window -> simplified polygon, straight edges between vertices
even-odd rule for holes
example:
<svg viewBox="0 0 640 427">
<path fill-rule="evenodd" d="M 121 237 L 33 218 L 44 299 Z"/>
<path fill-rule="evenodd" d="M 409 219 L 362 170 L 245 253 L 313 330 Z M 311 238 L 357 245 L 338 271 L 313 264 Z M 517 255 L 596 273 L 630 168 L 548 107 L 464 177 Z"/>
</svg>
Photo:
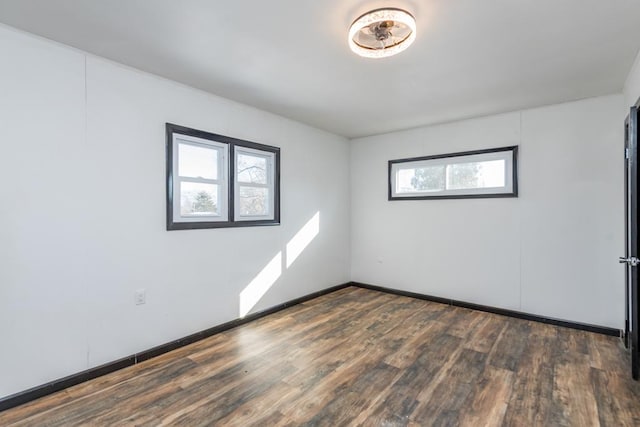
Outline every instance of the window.
<svg viewBox="0 0 640 427">
<path fill-rule="evenodd" d="M 241 221 L 267 219 L 272 219 L 274 202 L 273 185 L 273 167 L 276 153 L 237 146 L 235 152 L 235 206 L 236 220 Z"/>
<path fill-rule="evenodd" d="M 517 146 L 509 147 L 396 160 L 389 161 L 389 200 L 424 199 L 517 197 Z"/>
<path fill-rule="evenodd" d="M 279 148 L 200 131 L 167 123 L 167 230 L 247 226 L 256 225 L 279 225 Z"/>
<path fill-rule="evenodd" d="M 174 133 L 172 146 L 173 162 L 172 167 L 175 172 L 173 194 L 180 195 L 172 200 L 174 219 L 180 222 L 228 221 L 227 198 L 227 183 L 226 160 L 228 156 L 228 145 L 204 139 Z"/>
</svg>

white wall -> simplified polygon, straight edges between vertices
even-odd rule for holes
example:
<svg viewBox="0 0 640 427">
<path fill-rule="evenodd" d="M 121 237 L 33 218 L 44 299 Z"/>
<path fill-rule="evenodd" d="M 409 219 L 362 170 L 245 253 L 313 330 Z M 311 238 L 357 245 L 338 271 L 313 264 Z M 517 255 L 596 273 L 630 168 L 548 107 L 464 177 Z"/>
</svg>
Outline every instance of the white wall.
<svg viewBox="0 0 640 427">
<path fill-rule="evenodd" d="M 626 80 L 623 91 L 624 95 L 624 101 L 625 111 L 628 115 L 628 110 L 630 106 L 634 105 L 640 97 L 640 51 L 637 56 Z"/>
<path fill-rule="evenodd" d="M 624 316 L 624 270 L 616 261 L 623 252 L 623 146 L 622 123 L 624 114 L 622 94 L 575 102 L 353 140 L 351 144 L 351 168 L 352 280 L 361 282 L 521 311 L 540 315 L 622 329 Z M 485 199 L 387 201 L 387 160 L 503 146 L 519 145 L 519 198 Z"/>
<path fill-rule="evenodd" d="M 6 27 L 0 27 L 0 144 L 2 148 L 0 224 L 0 397 L 5 396 L 151 347 L 239 317 L 239 294 L 268 265 L 282 273 L 252 311 L 263 309 L 349 280 L 349 233 L 348 142 L 343 138 L 98 58 Z M 282 219 L 281 226 L 166 232 L 165 227 L 165 121 L 281 147 Z M 320 231 L 290 267 L 286 267 L 286 244 L 319 211 Z M 134 306 L 133 295 L 137 288 L 147 289 L 147 305 Z"/>
</svg>

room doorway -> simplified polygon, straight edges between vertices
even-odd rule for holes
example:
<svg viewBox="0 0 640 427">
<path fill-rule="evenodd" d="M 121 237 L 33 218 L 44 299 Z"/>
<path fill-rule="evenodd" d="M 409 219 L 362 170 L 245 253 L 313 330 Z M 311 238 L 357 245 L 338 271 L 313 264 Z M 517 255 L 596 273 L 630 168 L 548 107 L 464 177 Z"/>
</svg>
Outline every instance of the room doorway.
<svg viewBox="0 0 640 427">
<path fill-rule="evenodd" d="M 640 297 L 638 290 L 638 284 L 640 264 L 640 254 L 638 250 L 638 153 L 639 130 L 638 114 L 639 101 L 631 110 L 625 121 L 625 256 L 620 258 L 620 262 L 625 264 L 626 271 L 625 276 L 625 323 L 624 338 L 625 346 L 630 349 L 632 376 L 637 381 L 640 373 L 639 337 Z"/>
</svg>

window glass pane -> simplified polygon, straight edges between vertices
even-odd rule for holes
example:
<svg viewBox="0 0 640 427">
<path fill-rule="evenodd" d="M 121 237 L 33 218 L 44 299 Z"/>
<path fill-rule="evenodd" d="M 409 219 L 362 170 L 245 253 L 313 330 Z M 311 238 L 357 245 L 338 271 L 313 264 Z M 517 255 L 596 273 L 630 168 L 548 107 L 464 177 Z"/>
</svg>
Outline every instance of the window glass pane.
<svg viewBox="0 0 640 427">
<path fill-rule="evenodd" d="M 419 192 L 425 192 L 442 191 L 445 187 L 445 165 L 436 165 L 410 169 L 402 169 L 398 170 L 396 185 L 396 193 Z"/>
<path fill-rule="evenodd" d="M 178 147 L 179 171 L 179 176 L 186 177 L 210 179 L 218 179 L 218 150 L 189 144 L 180 143 Z"/>
<path fill-rule="evenodd" d="M 219 185 L 213 184 L 209 184 L 186 182 L 180 182 L 180 211 L 182 216 L 215 216 L 219 215 L 218 198 Z"/>
<path fill-rule="evenodd" d="M 240 215 L 245 216 L 264 216 L 269 214 L 269 192 L 268 188 L 240 186 L 239 189 L 239 205 Z"/>
<path fill-rule="evenodd" d="M 236 169 L 237 173 L 237 179 L 239 182 L 263 184 L 267 184 L 267 158 L 260 156 L 253 156 L 249 154 L 244 154 L 238 153 Z"/>
<path fill-rule="evenodd" d="M 504 187 L 506 183 L 506 163 L 504 159 L 497 160 L 452 164 L 447 166 L 447 189 L 455 190 L 460 189 L 489 188 L 500 187 Z"/>
</svg>

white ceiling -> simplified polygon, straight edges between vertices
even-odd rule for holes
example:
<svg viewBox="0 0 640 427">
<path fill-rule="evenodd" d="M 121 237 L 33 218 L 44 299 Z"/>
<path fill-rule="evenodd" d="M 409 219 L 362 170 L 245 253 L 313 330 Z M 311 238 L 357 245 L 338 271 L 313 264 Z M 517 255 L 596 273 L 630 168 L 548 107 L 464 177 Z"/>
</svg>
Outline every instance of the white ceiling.
<svg viewBox="0 0 640 427">
<path fill-rule="evenodd" d="M 348 137 L 354 137 L 612 93 L 620 91 L 640 45 L 640 0 L 314 0 L 0 0 L 0 22 L 85 50 L 101 56 Z M 349 24 L 363 12 L 382 6 L 402 7 L 415 15 L 418 28 L 416 42 L 405 52 L 387 59 L 366 59 L 355 56 L 346 45 Z"/>
</svg>

